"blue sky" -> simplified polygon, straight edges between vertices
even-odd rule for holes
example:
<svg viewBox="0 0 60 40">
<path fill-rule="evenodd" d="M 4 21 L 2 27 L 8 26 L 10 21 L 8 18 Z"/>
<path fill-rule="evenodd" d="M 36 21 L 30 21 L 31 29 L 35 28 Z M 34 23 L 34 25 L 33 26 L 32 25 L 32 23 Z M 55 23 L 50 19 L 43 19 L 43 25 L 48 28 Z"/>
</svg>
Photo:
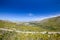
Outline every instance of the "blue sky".
<svg viewBox="0 0 60 40">
<path fill-rule="evenodd" d="M 39 20 L 45 17 L 57 16 L 60 15 L 60 0 L 0 0 L 0 19 L 3 20 L 17 21 L 30 21 Z"/>
</svg>

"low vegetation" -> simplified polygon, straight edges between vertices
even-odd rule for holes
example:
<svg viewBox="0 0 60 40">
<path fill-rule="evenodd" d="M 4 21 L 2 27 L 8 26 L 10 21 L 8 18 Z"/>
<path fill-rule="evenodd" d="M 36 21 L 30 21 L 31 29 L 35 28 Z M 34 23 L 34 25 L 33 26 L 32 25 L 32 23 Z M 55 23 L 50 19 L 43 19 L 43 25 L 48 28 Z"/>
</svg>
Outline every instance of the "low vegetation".
<svg viewBox="0 0 60 40">
<path fill-rule="evenodd" d="M 51 19 L 46 19 L 41 21 L 35 22 L 27 22 L 30 23 L 26 25 L 25 23 L 20 23 L 16 24 L 18 23 L 12 23 L 14 22 L 0 20 L 0 28 L 10 29 L 13 30 L 17 30 L 22 31 L 26 32 L 24 31 L 37 32 L 41 32 L 45 31 L 50 32 L 60 32 L 60 15 L 59 17 L 49 18 Z M 46 33 L 46 34 L 37 33 L 31 34 L 33 33 L 17 33 L 14 31 L 13 32 L 9 31 L 0 30 L 0 40 L 60 40 L 60 34 L 56 33 L 57 34 L 50 34 Z"/>
<path fill-rule="evenodd" d="M 46 33 L 46 34 L 34 33 L 35 34 L 27 33 L 28 34 L 22 33 L 11 32 L 5 31 L 0 31 L 0 40 L 60 40 L 60 34 L 50 34 Z"/>
</svg>

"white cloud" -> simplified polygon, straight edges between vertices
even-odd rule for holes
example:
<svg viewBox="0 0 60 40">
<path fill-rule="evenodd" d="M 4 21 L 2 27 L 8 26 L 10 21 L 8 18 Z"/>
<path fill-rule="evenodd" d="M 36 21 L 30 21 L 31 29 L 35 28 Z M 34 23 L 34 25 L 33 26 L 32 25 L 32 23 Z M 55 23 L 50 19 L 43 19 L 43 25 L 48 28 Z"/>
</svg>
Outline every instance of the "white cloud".
<svg viewBox="0 0 60 40">
<path fill-rule="evenodd" d="M 56 15 L 52 15 L 46 16 L 39 17 L 35 17 L 32 21 L 40 21 L 44 19 L 51 18 L 55 17 L 60 16 L 60 14 Z"/>
<path fill-rule="evenodd" d="M 27 14 L 30 16 L 33 16 L 33 14 L 31 13 Z"/>
</svg>

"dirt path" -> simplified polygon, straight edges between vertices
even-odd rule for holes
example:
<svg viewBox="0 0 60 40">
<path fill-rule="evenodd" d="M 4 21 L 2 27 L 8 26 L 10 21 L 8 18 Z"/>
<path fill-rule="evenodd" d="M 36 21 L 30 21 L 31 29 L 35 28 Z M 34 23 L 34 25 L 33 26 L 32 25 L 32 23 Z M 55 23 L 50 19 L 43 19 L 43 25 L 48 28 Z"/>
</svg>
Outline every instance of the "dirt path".
<svg viewBox="0 0 60 40">
<path fill-rule="evenodd" d="M 18 33 L 33 33 L 31 34 L 36 33 L 40 33 L 45 34 L 46 32 L 47 31 L 43 32 L 33 32 L 25 31 L 15 30 L 3 28 L 0 28 L 0 30 L 8 31 L 12 31 L 13 32 L 14 31 Z M 54 34 L 59 33 L 60 35 L 60 32 L 48 32 L 48 34 Z"/>
</svg>

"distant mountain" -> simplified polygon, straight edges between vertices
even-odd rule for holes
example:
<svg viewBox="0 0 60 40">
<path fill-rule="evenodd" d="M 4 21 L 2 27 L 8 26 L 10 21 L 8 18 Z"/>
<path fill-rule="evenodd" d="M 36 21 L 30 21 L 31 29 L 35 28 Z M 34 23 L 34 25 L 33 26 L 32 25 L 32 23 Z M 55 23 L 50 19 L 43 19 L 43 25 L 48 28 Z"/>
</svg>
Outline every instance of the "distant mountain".
<svg viewBox="0 0 60 40">
<path fill-rule="evenodd" d="M 43 29 L 38 28 L 40 27 L 35 27 L 31 25 L 27 22 L 22 23 L 24 22 L 19 23 L 21 22 L 17 23 L 11 22 L 10 21 L 0 20 L 0 28 L 5 28 L 14 30 L 27 31 L 42 31 Z"/>
<path fill-rule="evenodd" d="M 23 31 L 60 31 L 60 16 L 56 17 L 45 19 L 41 21 L 37 21 L 29 22 L 21 22 L 17 23 L 19 22 L 16 23 L 8 21 L 2 20 L 0 20 L 0 28 L 6 28 L 11 29 L 15 29 Z"/>
</svg>

